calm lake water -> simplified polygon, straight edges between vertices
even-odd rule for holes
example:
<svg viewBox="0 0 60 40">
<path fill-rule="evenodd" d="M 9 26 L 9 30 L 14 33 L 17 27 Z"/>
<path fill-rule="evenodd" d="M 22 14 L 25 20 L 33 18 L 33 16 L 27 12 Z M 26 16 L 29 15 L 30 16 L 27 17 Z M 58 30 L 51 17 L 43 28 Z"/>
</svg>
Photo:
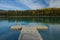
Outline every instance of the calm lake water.
<svg viewBox="0 0 60 40">
<path fill-rule="evenodd" d="M 26 17 L 27 18 L 19 18 L 21 17 L 17 18 L 13 18 L 15 17 L 9 18 L 2 18 L 1 16 L 0 21 L 0 40 L 18 40 L 18 39 L 20 32 L 21 31 L 13 31 L 9 28 L 13 25 L 17 25 L 16 24 L 24 26 L 46 26 L 50 29 L 46 30 L 38 30 L 41 35 L 42 36 L 44 40 L 60 40 L 60 18 L 58 17 L 52 17 L 54 18 L 50 17 L 39 17 L 33 18 L 35 17 L 30 18 Z"/>
</svg>

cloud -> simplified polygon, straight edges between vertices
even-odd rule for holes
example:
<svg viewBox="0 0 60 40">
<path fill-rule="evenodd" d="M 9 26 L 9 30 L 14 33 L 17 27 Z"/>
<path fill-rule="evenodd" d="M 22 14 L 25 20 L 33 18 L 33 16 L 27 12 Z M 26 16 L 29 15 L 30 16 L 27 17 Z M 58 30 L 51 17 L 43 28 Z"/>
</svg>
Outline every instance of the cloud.
<svg viewBox="0 0 60 40">
<path fill-rule="evenodd" d="M 16 0 L 4 0 L 6 1 L 2 0 L 0 2 L 0 9 L 7 9 L 11 10 L 10 9 L 16 10 L 14 9 L 18 10 L 22 10 L 31 9 L 25 5 L 21 3 Z M 2 7 L 3 7 L 4 8 L 2 8 Z"/>
<path fill-rule="evenodd" d="M 21 2 L 27 6 L 32 9 L 37 9 L 46 7 L 48 5 L 44 2 L 46 1 L 48 3 L 46 0 L 43 1 L 43 0 L 38 1 L 40 0 L 20 0 L 20 2 Z"/>
<path fill-rule="evenodd" d="M 56 7 L 54 8 L 60 8 L 60 0 L 51 0 L 50 6 L 48 7 L 54 7 L 52 8 Z"/>
<path fill-rule="evenodd" d="M 44 8 L 48 8 L 51 7 L 49 8 L 53 7 L 57 8 L 58 6 L 60 9 L 60 0 L 0 0 L 0 9 L 8 9 L 17 10 L 15 9 L 20 10 L 33 9 L 39 9 Z"/>
<path fill-rule="evenodd" d="M 60 0 L 20 0 L 20 2 L 21 2 L 27 6 L 32 9 L 36 9 L 45 8 L 55 8 L 53 7 L 58 8 L 60 8 Z"/>
</svg>

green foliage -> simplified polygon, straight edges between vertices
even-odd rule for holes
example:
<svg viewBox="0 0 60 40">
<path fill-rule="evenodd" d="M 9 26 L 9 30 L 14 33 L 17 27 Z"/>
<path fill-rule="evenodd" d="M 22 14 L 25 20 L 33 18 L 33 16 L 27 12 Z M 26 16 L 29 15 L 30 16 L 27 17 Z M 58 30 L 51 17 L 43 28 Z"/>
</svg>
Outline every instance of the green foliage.
<svg viewBox="0 0 60 40">
<path fill-rule="evenodd" d="M 22 11 L 18 10 L 14 11 L 15 10 L 9 10 L 5 12 L 4 10 L 4 12 L 0 12 L 0 16 L 9 16 L 7 17 L 12 16 L 60 16 L 60 8 L 47 8 L 43 9 L 33 10 L 28 10 Z"/>
</svg>

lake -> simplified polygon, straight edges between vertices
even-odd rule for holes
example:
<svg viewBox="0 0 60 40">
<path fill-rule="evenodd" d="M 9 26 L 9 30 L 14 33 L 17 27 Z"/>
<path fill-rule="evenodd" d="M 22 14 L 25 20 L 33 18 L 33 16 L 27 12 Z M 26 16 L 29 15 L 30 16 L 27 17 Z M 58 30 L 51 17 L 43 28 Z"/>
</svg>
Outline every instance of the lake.
<svg viewBox="0 0 60 40">
<path fill-rule="evenodd" d="M 0 19 L 0 40 L 18 40 L 19 35 L 20 33 L 20 31 L 14 31 L 9 28 L 14 25 L 15 25 L 19 24 L 17 25 L 28 26 L 46 26 L 50 29 L 46 30 L 38 30 L 41 35 L 42 36 L 44 40 L 60 40 L 60 17 L 10 17 L 8 18 L 4 17 L 6 18 L 2 17 Z"/>
</svg>

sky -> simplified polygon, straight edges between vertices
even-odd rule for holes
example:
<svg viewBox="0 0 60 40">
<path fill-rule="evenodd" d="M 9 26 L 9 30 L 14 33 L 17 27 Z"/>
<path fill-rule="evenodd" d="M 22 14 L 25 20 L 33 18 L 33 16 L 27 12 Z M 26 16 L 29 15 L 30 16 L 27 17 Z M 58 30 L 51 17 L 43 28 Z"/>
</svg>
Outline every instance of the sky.
<svg viewBox="0 0 60 40">
<path fill-rule="evenodd" d="M 46 8 L 50 8 L 52 7 L 55 8 L 53 7 L 58 8 L 60 7 L 60 0 L 0 0 L 0 9 L 7 10 L 28 10 L 37 9 Z"/>
</svg>

